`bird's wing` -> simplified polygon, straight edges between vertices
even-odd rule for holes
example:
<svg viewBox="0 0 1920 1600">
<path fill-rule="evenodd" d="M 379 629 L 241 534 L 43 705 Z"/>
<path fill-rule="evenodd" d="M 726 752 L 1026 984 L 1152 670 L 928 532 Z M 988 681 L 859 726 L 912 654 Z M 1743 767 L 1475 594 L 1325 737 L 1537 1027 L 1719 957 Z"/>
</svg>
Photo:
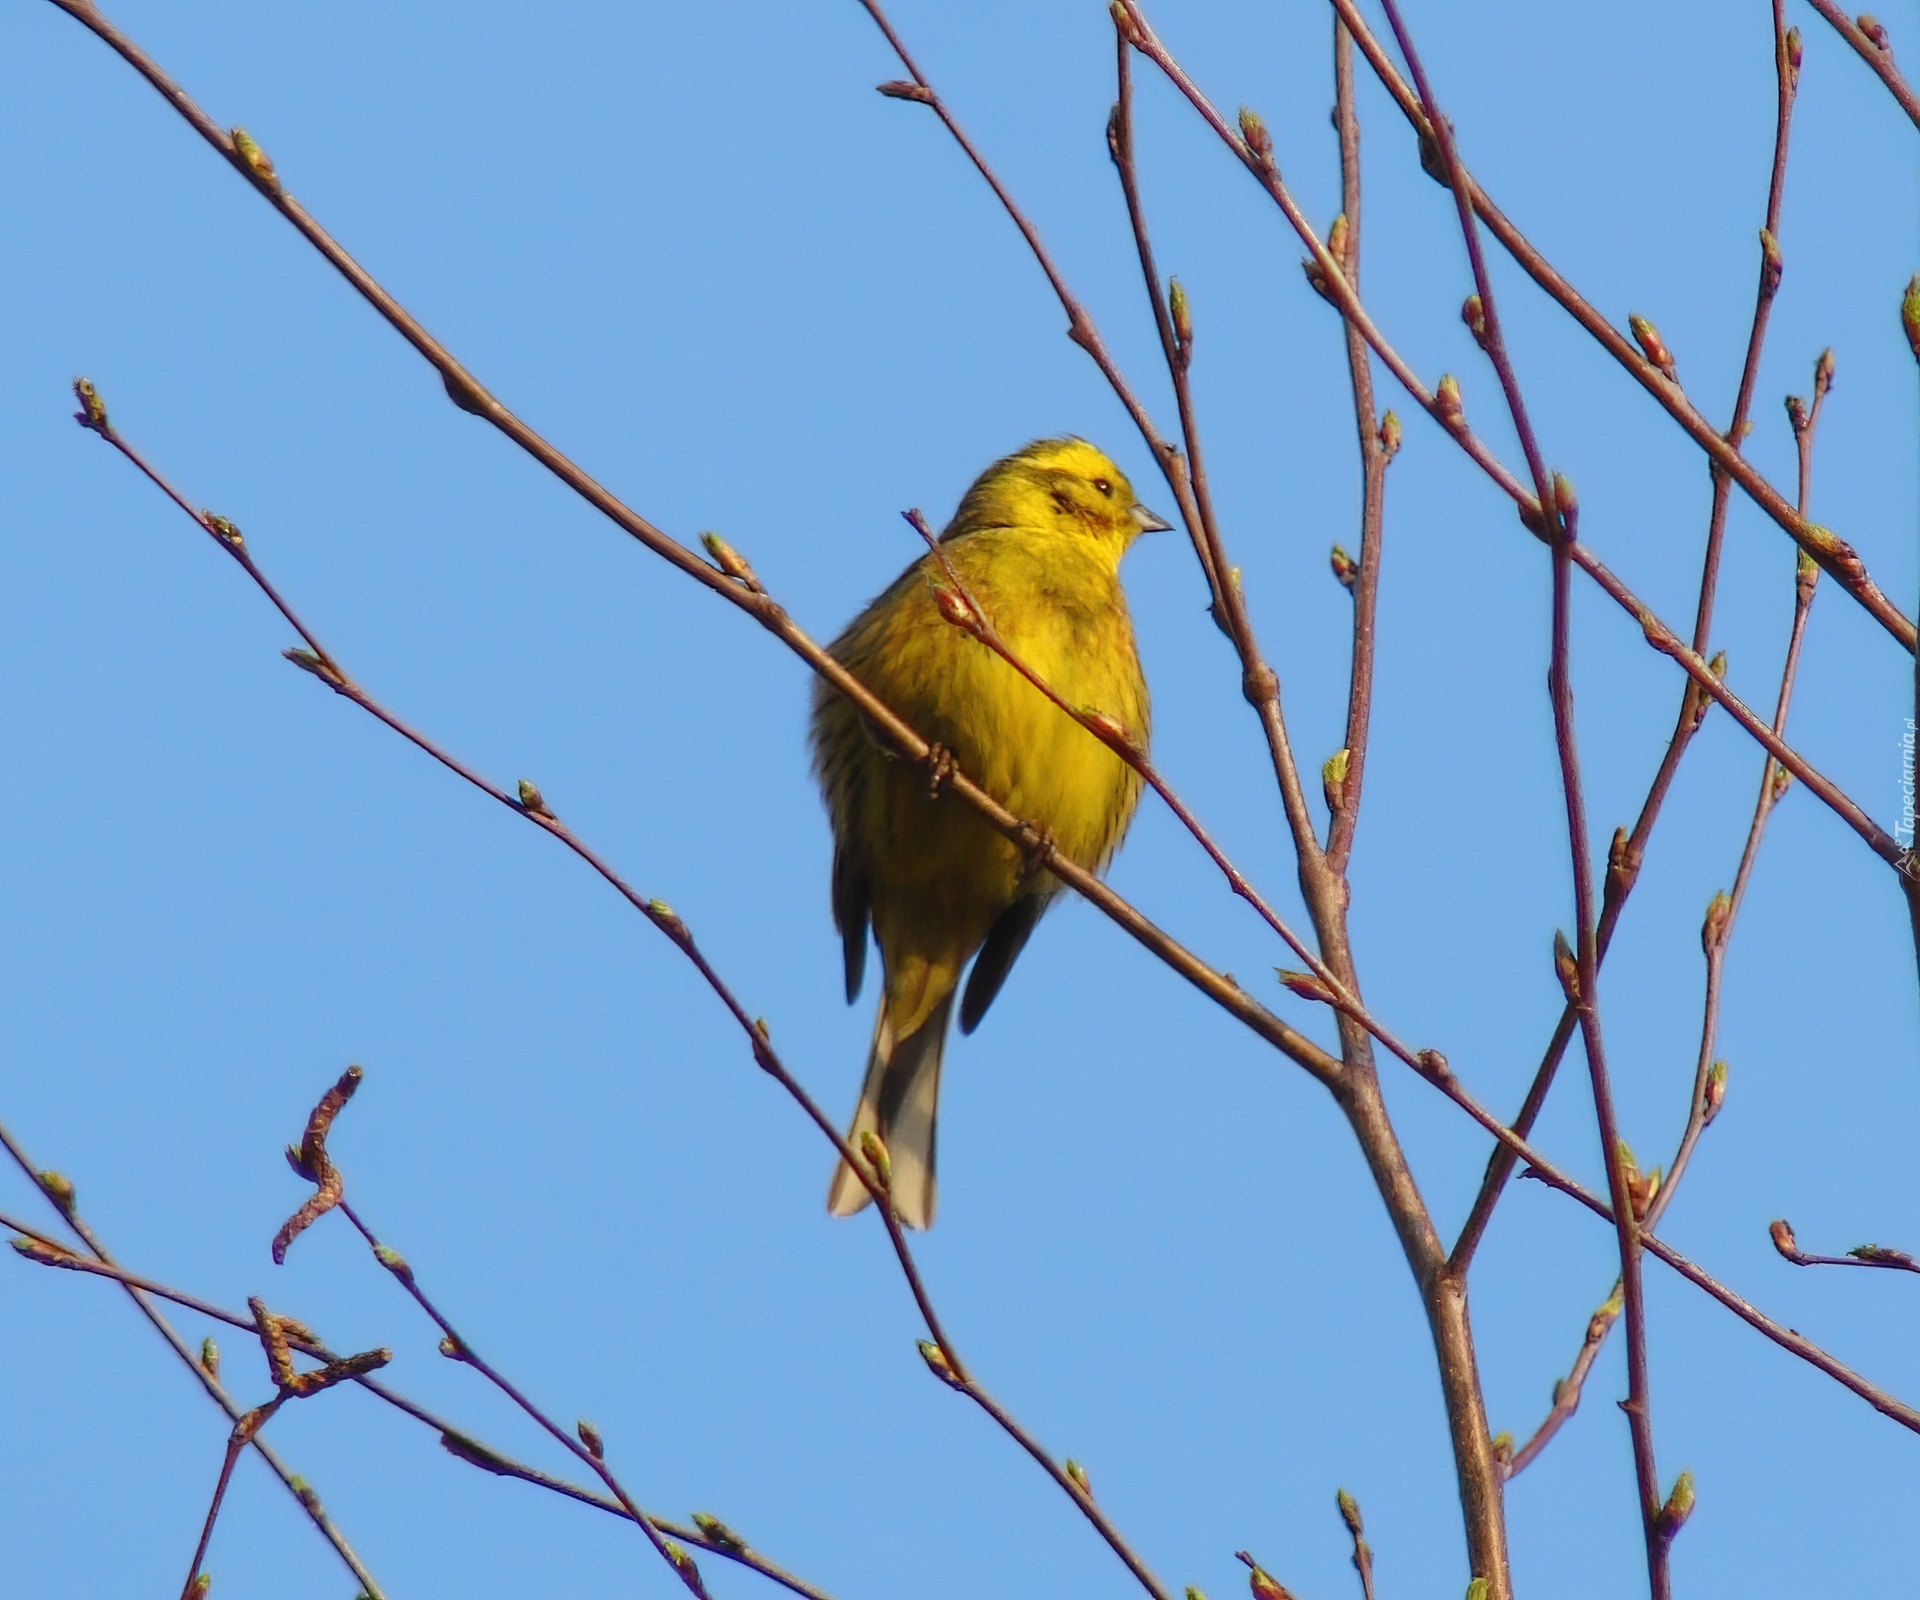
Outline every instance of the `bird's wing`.
<svg viewBox="0 0 1920 1600">
<path fill-rule="evenodd" d="M 1018 898 L 994 923 L 975 963 L 961 1005 L 960 1025 L 962 1033 L 971 1033 L 989 1008 L 1052 896 L 1050 892 L 1036 891 Z"/>
</svg>

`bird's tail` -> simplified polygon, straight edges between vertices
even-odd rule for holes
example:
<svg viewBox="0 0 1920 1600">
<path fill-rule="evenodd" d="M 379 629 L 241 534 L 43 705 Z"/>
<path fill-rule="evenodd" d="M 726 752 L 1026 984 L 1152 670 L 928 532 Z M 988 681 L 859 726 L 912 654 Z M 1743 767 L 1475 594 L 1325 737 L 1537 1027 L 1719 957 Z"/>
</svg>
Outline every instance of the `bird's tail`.
<svg viewBox="0 0 1920 1600">
<path fill-rule="evenodd" d="M 935 1164 L 936 1119 L 941 1065 L 953 995 L 950 990 L 912 1034 L 895 1038 L 887 998 L 883 993 L 860 1100 L 847 1137 L 857 1154 L 861 1132 L 873 1130 L 887 1147 L 891 1170 L 891 1195 L 896 1215 L 904 1225 L 922 1230 L 932 1224 L 936 1199 Z M 853 1215 L 869 1202 L 869 1192 L 843 1160 L 836 1168 L 828 1193 L 828 1209 L 833 1216 Z"/>
</svg>

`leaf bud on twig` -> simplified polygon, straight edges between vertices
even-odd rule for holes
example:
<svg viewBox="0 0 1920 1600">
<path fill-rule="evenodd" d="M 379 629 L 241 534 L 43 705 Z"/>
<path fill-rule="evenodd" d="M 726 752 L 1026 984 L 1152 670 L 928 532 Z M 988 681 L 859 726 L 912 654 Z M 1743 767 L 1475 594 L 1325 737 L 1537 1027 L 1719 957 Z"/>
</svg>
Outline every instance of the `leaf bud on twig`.
<svg viewBox="0 0 1920 1600">
<path fill-rule="evenodd" d="M 1654 325 L 1647 319 L 1633 312 L 1629 317 L 1629 327 L 1649 363 L 1658 369 L 1671 381 L 1676 381 L 1674 359 Z"/>
<path fill-rule="evenodd" d="M 1871 13 L 1860 13 L 1856 19 L 1856 25 L 1859 30 L 1882 54 L 1890 51 L 1890 39 L 1886 28 Z"/>
<path fill-rule="evenodd" d="M 1090 1480 L 1083 1466 L 1076 1459 L 1068 1458 L 1063 1465 L 1065 1475 L 1083 1497 L 1092 1499 Z"/>
<path fill-rule="evenodd" d="M 1763 227 L 1759 232 L 1759 241 L 1762 249 L 1761 292 L 1764 297 L 1771 298 L 1777 291 L 1782 280 L 1784 264 L 1777 240 L 1772 232 Z"/>
<path fill-rule="evenodd" d="M 1261 167 L 1270 170 L 1274 166 L 1271 134 L 1258 114 L 1249 107 L 1242 106 L 1237 115 L 1242 138 L 1248 152 Z"/>
<path fill-rule="evenodd" d="M 208 512 L 201 513 L 207 529 L 226 546 L 235 553 L 245 549 L 244 537 L 237 526 L 228 519 Z"/>
<path fill-rule="evenodd" d="M 202 1342 L 198 1358 L 198 1365 L 208 1378 L 218 1381 L 220 1366 L 220 1352 L 216 1341 L 210 1336 L 205 1336 Z"/>
<path fill-rule="evenodd" d="M 1769 1234 L 1778 1253 L 1788 1260 L 1798 1262 L 1799 1253 L 1794 1233 L 1786 1219 L 1776 1219 L 1769 1225 Z"/>
<path fill-rule="evenodd" d="M 244 129 L 236 126 L 230 132 L 234 151 L 243 170 L 261 187 L 269 193 L 278 196 L 281 192 L 281 183 L 270 157 Z"/>
<path fill-rule="evenodd" d="M 1777 762 L 1771 762 L 1771 799 L 1776 804 L 1782 799 L 1792 783 L 1792 772 Z"/>
<path fill-rule="evenodd" d="M 1336 215 L 1331 225 L 1325 242 L 1327 251 L 1345 271 L 1351 229 L 1345 211 Z"/>
<path fill-rule="evenodd" d="M 1465 1592 L 1464 1600 L 1488 1600 L 1489 1589 L 1487 1580 L 1483 1577 L 1474 1577 L 1469 1583 Z"/>
<path fill-rule="evenodd" d="M 1567 1000 L 1577 1005 L 1580 997 L 1579 969 L 1574 953 L 1563 932 L 1556 928 L 1553 940 L 1553 956 L 1555 971 Z"/>
<path fill-rule="evenodd" d="M 1658 1518 L 1658 1533 L 1663 1540 L 1671 1540 L 1681 1529 L 1693 1511 L 1696 1502 L 1691 1471 L 1682 1470 L 1677 1477 Z"/>
<path fill-rule="evenodd" d="M 1398 452 L 1401 446 L 1402 428 L 1395 412 L 1389 409 L 1381 420 L 1378 432 L 1378 438 L 1386 460 L 1390 461 Z"/>
<path fill-rule="evenodd" d="M 964 1392 L 965 1386 L 958 1377 L 944 1352 L 938 1344 L 923 1339 L 916 1341 L 916 1345 L 929 1370 L 941 1381 L 950 1387 Z"/>
<path fill-rule="evenodd" d="M 1785 41 L 1788 61 L 1793 75 L 1796 80 L 1802 64 L 1802 40 L 1800 30 L 1796 26 L 1788 28 Z"/>
<path fill-rule="evenodd" d="M 82 409 L 75 416 L 74 420 L 84 428 L 106 437 L 111 431 L 104 402 L 92 382 L 83 376 L 73 379 L 72 389 Z M 1920 284 L 1920 279 L 1916 279 L 1916 284 Z"/>
<path fill-rule="evenodd" d="M 46 1196 L 65 1217 L 71 1218 L 75 1207 L 76 1191 L 72 1182 L 62 1174 L 51 1169 L 40 1169 L 34 1176 L 38 1185 Z"/>
<path fill-rule="evenodd" d="M 591 1422 L 584 1418 L 577 1421 L 576 1431 L 582 1445 L 596 1461 L 604 1461 L 604 1441 L 597 1427 Z"/>
<path fill-rule="evenodd" d="M 877 91 L 885 97 L 927 104 L 932 104 L 934 97 L 931 90 L 917 83 L 906 80 L 889 80 L 876 86 Z"/>
<path fill-rule="evenodd" d="M 282 651 L 283 657 L 296 666 L 314 676 L 338 692 L 344 689 L 344 681 L 336 670 L 312 651 L 297 647 Z"/>
<path fill-rule="evenodd" d="M 1814 371 L 1814 389 L 1816 397 L 1826 394 L 1831 390 L 1836 365 L 1832 349 L 1828 346 L 1816 361 Z"/>
<path fill-rule="evenodd" d="M 721 1520 L 707 1513 L 695 1511 L 691 1516 L 696 1527 L 712 1545 L 735 1554 L 744 1554 L 749 1548 L 745 1540 Z"/>
<path fill-rule="evenodd" d="M 1343 1487 L 1336 1490 L 1336 1502 L 1343 1521 L 1353 1537 L 1358 1538 L 1364 1533 L 1360 1509 L 1355 1499 Z"/>
<path fill-rule="evenodd" d="M 518 781 L 517 790 L 519 803 L 522 810 L 533 816 L 553 820 L 554 816 L 537 787 L 530 781 L 523 778 Z"/>
<path fill-rule="evenodd" d="M 1332 547 L 1330 557 L 1331 570 L 1337 581 L 1345 588 L 1352 591 L 1360 569 L 1358 565 L 1339 543 L 1335 542 Z"/>
<path fill-rule="evenodd" d="M 1249 1568 L 1249 1590 L 1255 1600 L 1294 1600 L 1289 1592 L 1257 1563 L 1248 1552 L 1243 1550 L 1236 1553 L 1236 1557 Z"/>
<path fill-rule="evenodd" d="M 1478 293 L 1469 294 L 1461 307 L 1461 318 L 1480 347 L 1486 349 L 1487 332 L 1482 300 Z"/>
<path fill-rule="evenodd" d="M 860 1152 L 870 1168 L 882 1192 L 890 1192 L 891 1174 L 890 1157 L 884 1142 L 877 1133 L 870 1129 L 860 1131 L 858 1142 Z"/>
<path fill-rule="evenodd" d="M 937 609 L 947 623 L 966 632 L 977 634 L 980 628 L 980 619 L 964 597 L 936 581 L 929 575 L 927 581 Z"/>
<path fill-rule="evenodd" d="M 1185 1600 L 1207 1600 L 1205 1593 L 1192 1584 L 1185 1587 Z"/>
<path fill-rule="evenodd" d="M 1732 900 L 1725 891 L 1718 891 L 1710 900 L 1704 916 L 1701 934 L 1703 951 L 1711 955 L 1724 941 L 1733 910 Z"/>
<path fill-rule="evenodd" d="M 1189 301 L 1185 291 L 1177 278 L 1170 278 L 1168 290 L 1168 311 L 1176 348 L 1176 359 L 1183 370 L 1190 363 L 1193 338 Z"/>
<path fill-rule="evenodd" d="M 1630 835 L 1624 827 L 1616 827 L 1609 847 L 1605 891 L 1608 899 L 1616 899 L 1625 892 L 1634 875 L 1629 861 Z"/>
<path fill-rule="evenodd" d="M 453 1335 L 445 1335 L 438 1343 L 437 1350 L 444 1358 L 464 1362 L 468 1360 L 467 1351 Z"/>
<path fill-rule="evenodd" d="M 1337 813 L 1344 808 L 1344 785 L 1350 765 L 1350 750 L 1343 747 L 1327 760 L 1322 767 L 1323 791 L 1330 812 Z"/>
<path fill-rule="evenodd" d="M 1710 1066 L 1703 1094 L 1704 1122 L 1709 1123 L 1717 1116 L 1725 1101 L 1728 1071 L 1728 1063 L 1723 1059 L 1716 1059 Z"/>
<path fill-rule="evenodd" d="M 404 1284 L 411 1285 L 414 1281 L 414 1276 L 409 1265 L 398 1252 L 383 1244 L 375 1244 L 372 1250 L 380 1264 Z"/>
<path fill-rule="evenodd" d="M 662 1547 L 668 1559 L 687 1588 L 700 1600 L 709 1600 L 708 1593 L 695 1563 L 687 1551 L 672 1539 L 662 1539 Z"/>
<path fill-rule="evenodd" d="M 1464 412 L 1459 384 L 1452 374 L 1442 374 L 1435 392 L 1435 407 L 1437 418 L 1450 432 L 1457 432 L 1464 426 Z"/>
<path fill-rule="evenodd" d="M 1314 1002 L 1332 1004 L 1333 994 L 1316 974 L 1275 967 L 1275 972 L 1282 984 L 1299 997 Z"/>
<path fill-rule="evenodd" d="M 1713 703 L 1712 697 L 1696 685 L 1690 690 L 1694 698 L 1692 731 L 1698 731 Z M 1727 668 L 1726 652 L 1720 649 L 1708 662 L 1708 670 L 1715 679 L 1724 681 Z"/>
<path fill-rule="evenodd" d="M 186 1591 L 185 1600 L 205 1600 L 210 1591 L 211 1583 L 211 1574 L 203 1571 L 196 1575 Z"/>
<path fill-rule="evenodd" d="M 1850 1257 L 1870 1264 L 1912 1268 L 1917 1265 L 1911 1255 L 1900 1250 L 1875 1244 L 1865 1244 L 1848 1250 L 1846 1254 Z"/>
<path fill-rule="evenodd" d="M 1809 415 L 1805 401 L 1797 395 L 1789 394 L 1784 397 L 1784 406 L 1792 433 L 1797 437 L 1805 432 L 1808 425 Z"/>
<path fill-rule="evenodd" d="M 1903 294 L 1900 311 L 1902 326 L 1916 360 L 1920 362 L 1920 273 L 1916 273 L 1911 279 Z"/>
<path fill-rule="evenodd" d="M 715 532 L 708 530 L 700 534 L 701 541 L 715 564 L 723 573 L 754 593 L 764 592 L 750 565 Z"/>
</svg>

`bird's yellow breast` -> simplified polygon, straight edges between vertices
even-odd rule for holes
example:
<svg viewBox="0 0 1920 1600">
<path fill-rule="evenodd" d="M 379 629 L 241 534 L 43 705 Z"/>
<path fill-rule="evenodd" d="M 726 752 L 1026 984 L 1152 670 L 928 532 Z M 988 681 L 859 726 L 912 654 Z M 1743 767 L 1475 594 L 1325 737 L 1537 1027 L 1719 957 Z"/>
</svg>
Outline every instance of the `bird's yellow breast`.
<svg viewBox="0 0 1920 1600">
<path fill-rule="evenodd" d="M 1051 833 L 1060 852 L 1093 871 L 1102 868 L 1123 835 L 1138 796 L 1139 780 L 1130 768 L 987 647 L 943 619 L 929 581 L 945 582 L 931 555 L 905 573 L 834 645 L 835 656 L 922 735 L 945 746 L 958 766 L 1010 810 Z M 869 890 L 874 929 L 890 966 L 956 966 L 965 960 L 1024 886 L 1022 853 L 952 796 L 930 797 L 927 769 L 885 757 L 844 700 L 828 693 L 818 706 L 814 741 L 842 849 L 854 849 Z M 1105 713 L 1145 745 L 1150 708 L 1117 571 L 1117 552 L 1038 528 L 981 528 L 947 540 L 944 552 L 1005 643 L 1073 706 Z"/>
</svg>

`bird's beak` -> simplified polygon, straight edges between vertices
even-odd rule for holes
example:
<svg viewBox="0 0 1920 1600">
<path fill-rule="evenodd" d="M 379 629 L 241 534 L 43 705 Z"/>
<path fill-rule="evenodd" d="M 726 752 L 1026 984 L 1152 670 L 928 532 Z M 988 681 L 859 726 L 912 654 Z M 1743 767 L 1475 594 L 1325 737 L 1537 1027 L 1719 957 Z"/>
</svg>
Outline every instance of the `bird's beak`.
<svg viewBox="0 0 1920 1600">
<path fill-rule="evenodd" d="M 1167 531 L 1174 527 L 1171 523 L 1142 504 L 1136 503 L 1130 511 L 1139 532 Z"/>
</svg>

